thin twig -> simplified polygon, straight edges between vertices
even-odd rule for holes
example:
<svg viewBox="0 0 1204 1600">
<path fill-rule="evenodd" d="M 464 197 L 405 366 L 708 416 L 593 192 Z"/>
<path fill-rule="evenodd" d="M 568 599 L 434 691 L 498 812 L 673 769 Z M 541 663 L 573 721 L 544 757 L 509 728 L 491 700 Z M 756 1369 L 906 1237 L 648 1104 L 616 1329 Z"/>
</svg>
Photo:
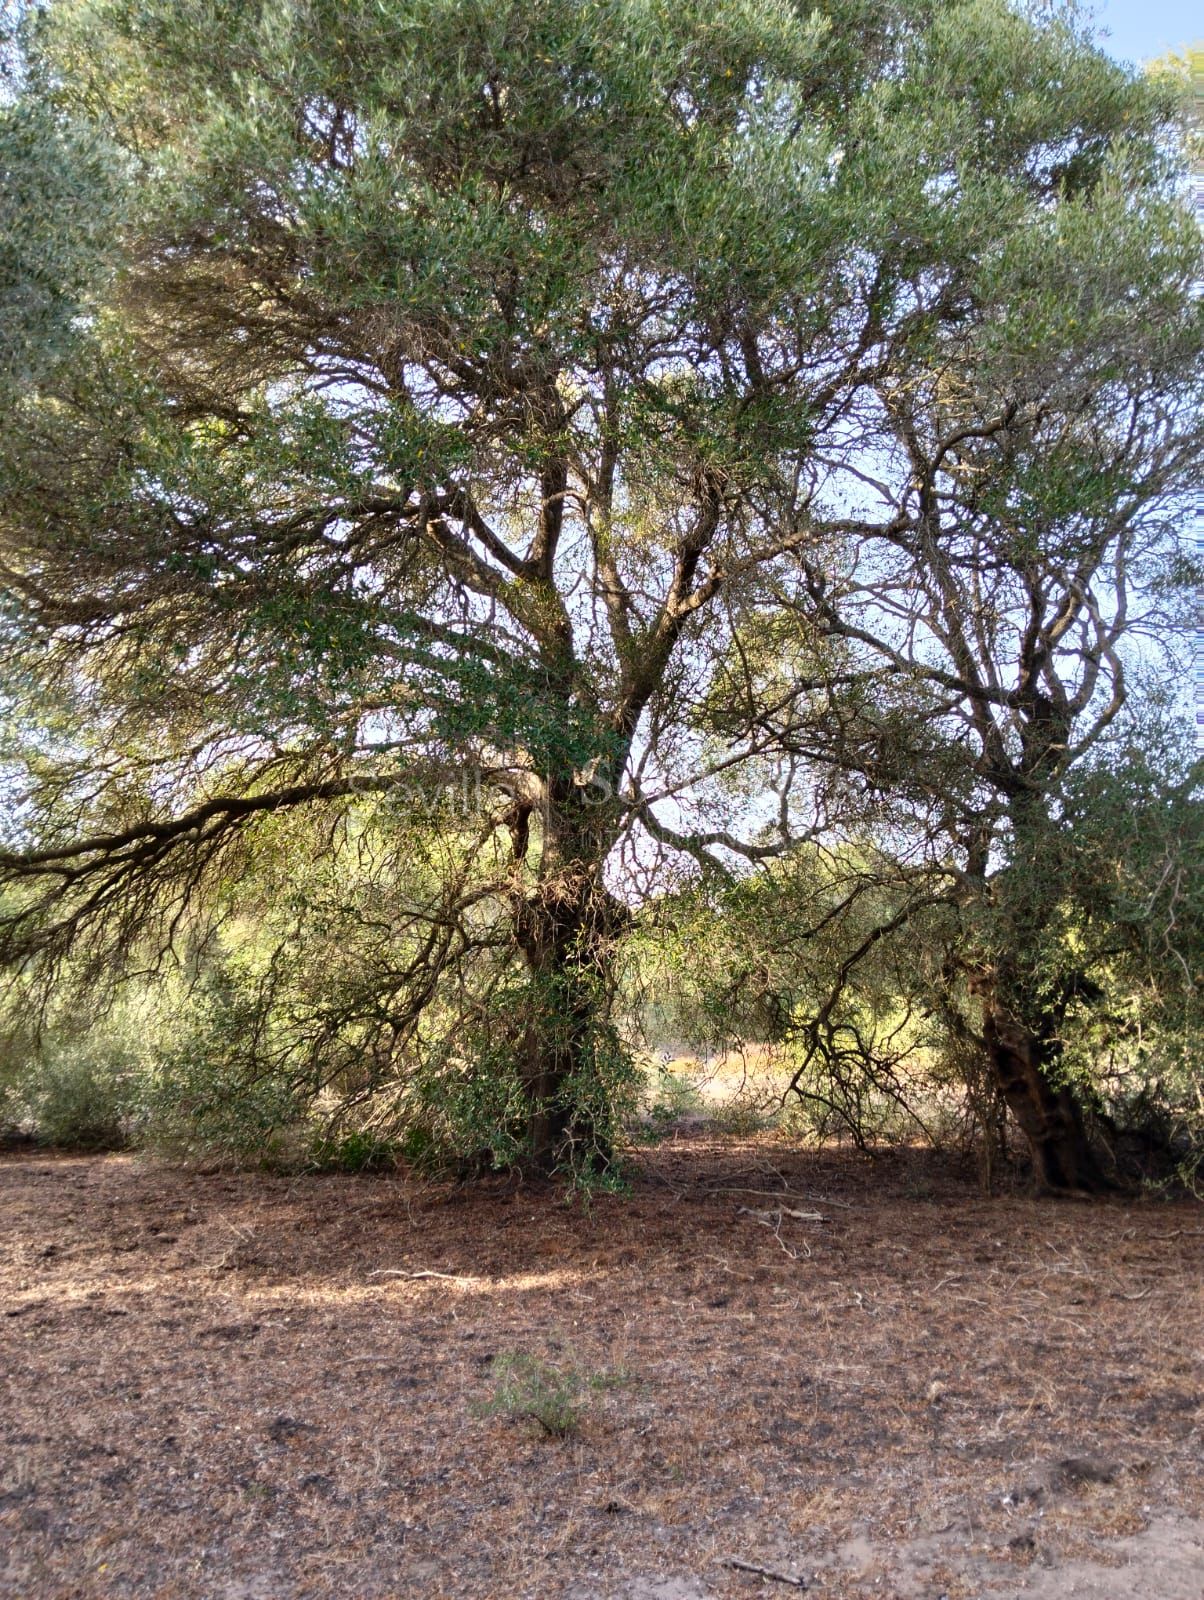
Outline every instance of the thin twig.
<svg viewBox="0 0 1204 1600">
<path fill-rule="evenodd" d="M 790 1575 L 737 1557 L 728 1557 L 724 1564 L 732 1568 L 759 1576 L 763 1578 L 779 1582 L 804 1590 L 808 1587 L 808 1579 Z"/>
<path fill-rule="evenodd" d="M 763 1210 L 739 1205 L 736 1213 L 749 1215 L 761 1221 L 767 1221 L 772 1218 L 791 1217 L 800 1220 L 816 1222 L 823 1222 L 827 1220 L 821 1213 L 807 1211 L 781 1206 Z"/>
<path fill-rule="evenodd" d="M 797 1192 L 785 1189 L 771 1191 L 760 1189 L 724 1186 L 706 1190 L 711 1194 L 744 1194 L 777 1199 L 819 1199 L 825 1203 L 844 1209 L 855 1209 L 846 1203 L 826 1196 L 822 1196 L 809 1192 Z"/>
<path fill-rule="evenodd" d="M 800 1260 L 800 1254 L 810 1257 L 811 1253 L 810 1247 L 804 1241 L 801 1252 L 790 1248 L 782 1237 L 781 1230 L 785 1214 L 781 1208 L 770 1211 L 758 1211 L 742 1206 L 737 1208 L 738 1214 L 745 1214 L 750 1216 L 761 1225 L 769 1227 L 784 1253 L 792 1260 Z M 789 1215 L 800 1216 L 805 1214 L 788 1211 Z"/>
<path fill-rule="evenodd" d="M 432 1279 L 447 1281 L 466 1286 L 470 1286 L 477 1282 L 477 1279 L 460 1276 L 431 1269 L 412 1270 L 400 1269 L 374 1269 L 368 1276 L 397 1277 L 409 1280 Z"/>
</svg>

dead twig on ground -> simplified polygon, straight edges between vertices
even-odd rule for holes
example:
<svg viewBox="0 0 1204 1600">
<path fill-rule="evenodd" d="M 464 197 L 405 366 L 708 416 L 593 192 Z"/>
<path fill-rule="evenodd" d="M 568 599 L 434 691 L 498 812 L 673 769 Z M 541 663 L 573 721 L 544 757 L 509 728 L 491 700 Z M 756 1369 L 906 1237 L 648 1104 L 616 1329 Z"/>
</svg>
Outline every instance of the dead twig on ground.
<svg viewBox="0 0 1204 1600">
<path fill-rule="evenodd" d="M 761 1221 L 768 1221 L 774 1218 L 790 1217 L 800 1220 L 818 1222 L 823 1222 L 827 1220 L 822 1214 L 783 1206 L 763 1210 L 739 1205 L 737 1214 L 747 1214 Z"/>
<path fill-rule="evenodd" d="M 796 1192 L 788 1189 L 768 1190 L 743 1187 L 724 1186 L 712 1188 L 705 1191 L 710 1194 L 742 1194 L 765 1198 L 780 1199 L 820 1199 L 825 1203 L 849 1210 L 854 1208 L 845 1203 L 811 1193 Z M 815 1220 L 826 1220 L 828 1219 L 815 1213 Z"/>
<path fill-rule="evenodd" d="M 809 1586 L 806 1578 L 798 1577 L 755 1563 L 736 1557 L 728 1557 L 724 1564 L 732 1568 L 804 1590 Z"/>
<path fill-rule="evenodd" d="M 410 1270 L 404 1269 L 375 1269 L 369 1273 L 369 1277 L 396 1277 L 410 1280 L 433 1279 L 452 1282 L 462 1286 L 472 1286 L 481 1280 L 470 1277 L 466 1277 L 431 1269 Z"/>
<path fill-rule="evenodd" d="M 798 1260 L 800 1255 L 811 1256 L 810 1247 L 804 1241 L 801 1251 L 790 1248 L 782 1237 L 781 1229 L 785 1216 L 801 1217 L 805 1220 L 824 1220 L 808 1214 L 783 1208 L 766 1211 L 760 1211 L 742 1206 L 737 1208 L 737 1214 L 747 1214 L 760 1224 L 769 1227 L 784 1253 L 792 1260 Z"/>
</svg>

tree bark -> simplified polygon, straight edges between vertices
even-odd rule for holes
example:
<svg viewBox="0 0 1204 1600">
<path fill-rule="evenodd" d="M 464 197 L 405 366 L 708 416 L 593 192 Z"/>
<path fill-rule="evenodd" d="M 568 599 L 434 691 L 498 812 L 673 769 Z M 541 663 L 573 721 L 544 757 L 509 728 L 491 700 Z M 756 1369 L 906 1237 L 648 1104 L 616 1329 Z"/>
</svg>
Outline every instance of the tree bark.
<svg viewBox="0 0 1204 1600">
<path fill-rule="evenodd" d="M 1051 1025 L 1028 1026 L 995 994 L 984 997 L 983 1037 L 990 1069 L 1001 1095 L 1029 1145 L 1038 1188 L 1045 1193 L 1101 1193 L 1113 1188 L 1088 1137 L 1080 1102 L 1069 1085 L 1055 1086 L 1050 1074 L 1057 1065 L 1057 1048 Z"/>
<path fill-rule="evenodd" d="M 532 982 L 533 1009 L 523 1046 L 522 1082 L 527 1106 L 525 1142 L 533 1168 L 547 1174 L 583 1156 L 604 1167 L 613 1156 L 608 1137 L 572 1086 L 593 1069 L 593 1051 L 608 1020 L 610 946 L 625 917 L 625 909 L 604 886 L 602 869 L 609 843 L 599 817 L 590 816 L 579 795 L 552 789 L 542 815 L 543 835 L 539 877 L 535 887 L 515 898 L 515 936 Z"/>
</svg>

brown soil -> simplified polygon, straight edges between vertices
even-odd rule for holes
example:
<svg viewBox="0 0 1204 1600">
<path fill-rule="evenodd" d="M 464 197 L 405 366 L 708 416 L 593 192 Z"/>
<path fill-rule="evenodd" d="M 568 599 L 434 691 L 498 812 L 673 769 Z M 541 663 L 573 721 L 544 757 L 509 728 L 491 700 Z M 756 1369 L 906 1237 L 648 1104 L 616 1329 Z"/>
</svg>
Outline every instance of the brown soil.
<svg viewBox="0 0 1204 1600">
<path fill-rule="evenodd" d="M 194 1174 L 130 1158 L 10 1154 L 0 1161 L 0 1322 L 6 1390 L 0 1422 L 0 1593 L 40 1600 L 72 1596 L 285 1600 L 303 1596 L 678 1600 L 800 1593 L 792 1577 L 823 1597 L 1097 1596 L 1200 1600 L 1203 1594 L 1204 1211 L 1187 1203 L 989 1201 L 916 1152 L 870 1162 L 835 1152 L 799 1154 L 767 1139 L 731 1146 L 697 1137 L 645 1156 L 631 1197 L 568 1202 L 553 1190 L 506 1183 L 459 1190 L 393 1179 Z M 516 1351 L 597 1377 L 576 1431 L 545 1438 L 531 1422 L 479 1410 L 495 1391 L 494 1358 Z"/>
</svg>

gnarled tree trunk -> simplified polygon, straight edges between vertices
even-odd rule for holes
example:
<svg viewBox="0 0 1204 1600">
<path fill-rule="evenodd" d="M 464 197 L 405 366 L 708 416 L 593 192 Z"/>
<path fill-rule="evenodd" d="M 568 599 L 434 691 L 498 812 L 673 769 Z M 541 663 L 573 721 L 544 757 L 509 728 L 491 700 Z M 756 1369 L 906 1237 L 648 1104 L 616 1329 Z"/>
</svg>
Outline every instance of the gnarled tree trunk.
<svg viewBox="0 0 1204 1600">
<path fill-rule="evenodd" d="M 1088 1136 L 1080 1103 L 1069 1085 L 1056 1085 L 1051 1076 L 1058 1064 L 1058 1047 L 1051 1019 L 1042 1019 L 1036 1027 L 1027 1025 L 1005 1001 L 996 987 L 984 994 L 983 1041 L 990 1070 L 1004 1101 L 1028 1143 L 1039 1188 L 1048 1193 L 1100 1193 L 1112 1187 Z"/>
<path fill-rule="evenodd" d="M 543 835 L 537 883 L 515 897 L 514 932 L 532 982 L 533 1011 L 523 1044 L 522 1080 L 527 1107 L 526 1148 L 534 1168 L 548 1173 L 578 1157 L 606 1166 L 612 1157 L 608 1136 L 577 1091 L 593 1068 L 596 1046 L 608 1019 L 610 954 L 613 939 L 626 920 L 626 910 L 606 888 L 601 874 L 610 841 L 603 817 L 591 813 L 580 792 L 564 784 L 549 784 L 540 818 Z"/>
</svg>

